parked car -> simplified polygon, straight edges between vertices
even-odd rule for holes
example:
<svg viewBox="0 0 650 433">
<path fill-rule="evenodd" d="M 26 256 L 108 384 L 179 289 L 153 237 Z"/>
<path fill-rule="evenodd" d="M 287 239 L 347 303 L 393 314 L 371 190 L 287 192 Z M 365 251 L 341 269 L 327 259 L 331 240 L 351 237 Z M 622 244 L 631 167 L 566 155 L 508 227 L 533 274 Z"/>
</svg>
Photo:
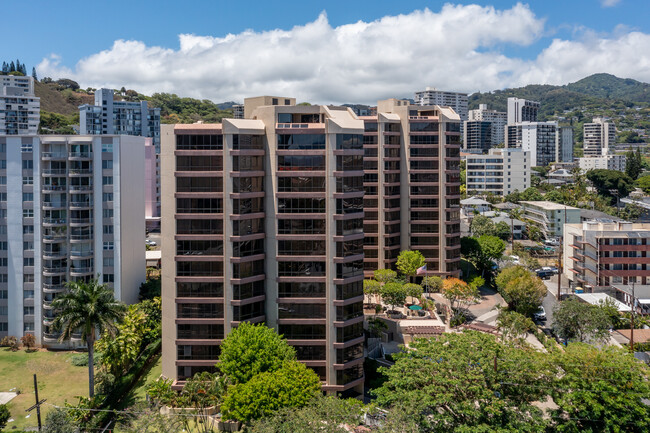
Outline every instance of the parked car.
<svg viewBox="0 0 650 433">
<path fill-rule="evenodd" d="M 534 314 L 534 319 L 540 321 L 545 321 L 546 319 L 546 315 L 545 310 L 543 306 L 540 306 L 539 310 Z"/>
<path fill-rule="evenodd" d="M 544 280 L 550 279 L 550 277 L 554 274 L 550 271 L 549 271 L 541 269 L 538 269 L 535 271 L 538 277 Z"/>
<path fill-rule="evenodd" d="M 146 242 L 147 245 L 152 246 L 157 246 L 157 243 L 154 241 L 147 239 Z"/>
</svg>

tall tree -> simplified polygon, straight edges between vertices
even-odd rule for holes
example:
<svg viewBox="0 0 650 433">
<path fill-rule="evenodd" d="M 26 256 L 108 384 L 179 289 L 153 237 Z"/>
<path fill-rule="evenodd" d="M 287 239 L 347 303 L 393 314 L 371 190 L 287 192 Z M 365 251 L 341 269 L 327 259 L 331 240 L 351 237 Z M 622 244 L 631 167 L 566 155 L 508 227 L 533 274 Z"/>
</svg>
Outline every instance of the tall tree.
<svg viewBox="0 0 650 433">
<path fill-rule="evenodd" d="M 58 313 L 54 321 L 54 327 L 61 330 L 59 341 L 63 342 L 71 337 L 73 333 L 81 332 L 81 339 L 87 343 L 89 360 L 88 364 L 89 380 L 89 395 L 92 399 L 94 392 L 94 346 L 97 334 L 114 334 L 116 327 L 115 323 L 122 319 L 127 309 L 126 305 L 116 300 L 112 290 L 105 285 L 99 283 L 95 278 L 87 282 L 83 281 L 73 281 L 66 283 L 67 291 L 52 302 L 52 306 Z"/>
<path fill-rule="evenodd" d="M 576 300 L 566 300 L 556 305 L 553 311 L 553 328 L 555 333 L 561 338 L 567 340 L 571 339 L 581 342 L 606 342 L 609 338 L 609 330 L 612 326 L 612 320 L 608 308 L 589 304 Z"/>
<path fill-rule="evenodd" d="M 219 369 L 234 383 L 243 383 L 247 382 L 260 373 L 277 371 L 285 360 L 296 360 L 296 350 L 291 346 L 273 329 L 267 327 L 263 324 L 251 324 L 244 321 L 222 341 L 221 348 Z"/>
<path fill-rule="evenodd" d="M 539 277 L 533 276 L 529 271 L 515 278 L 508 282 L 500 292 L 510 309 L 526 316 L 530 317 L 539 310 L 547 291 L 546 287 Z"/>
<path fill-rule="evenodd" d="M 35 67 L 33 67 L 32 70 L 32 76 L 35 81 L 38 81 L 38 79 Z"/>
<path fill-rule="evenodd" d="M 397 259 L 396 265 L 398 269 L 403 275 L 408 276 L 412 276 L 416 275 L 417 270 L 422 267 L 425 263 L 425 259 L 423 255 L 418 251 L 405 250 L 401 251 Z"/>
<path fill-rule="evenodd" d="M 631 179 L 636 180 L 639 176 L 642 171 L 642 159 L 640 154 L 637 149 L 636 153 L 631 150 L 626 153 L 626 163 L 625 172 Z"/>
<path fill-rule="evenodd" d="M 560 367 L 562 374 L 557 375 L 554 381 L 552 397 L 558 408 L 550 412 L 558 422 L 553 431 L 564 432 L 650 432 L 650 408 L 646 400 L 650 394 L 650 371 L 646 365 L 638 361 L 625 349 L 608 346 L 599 349 L 585 344 L 571 343 L 564 351 L 555 351 L 555 362 Z"/>
<path fill-rule="evenodd" d="M 511 432 L 520 431 L 533 432 L 544 431 L 545 423 L 541 411 L 532 403 L 544 400 L 545 388 L 555 375 L 552 367 L 546 363 L 543 354 L 500 343 L 495 336 L 471 331 L 459 333 L 446 333 L 434 339 L 417 339 L 395 357 L 396 363 L 391 368 L 382 369 L 388 380 L 372 393 L 377 394 L 377 403 L 391 412 L 395 409 L 406 412 L 421 428 L 417 431 L 436 432 L 469 431 L 478 432 Z"/>
</svg>

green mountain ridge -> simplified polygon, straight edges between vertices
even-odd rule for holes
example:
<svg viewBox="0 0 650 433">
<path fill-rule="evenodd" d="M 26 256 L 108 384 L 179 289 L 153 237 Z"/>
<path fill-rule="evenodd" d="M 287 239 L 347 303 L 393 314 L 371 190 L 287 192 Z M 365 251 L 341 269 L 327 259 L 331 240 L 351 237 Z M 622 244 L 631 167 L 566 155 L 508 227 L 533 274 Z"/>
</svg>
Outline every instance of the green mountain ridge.
<svg viewBox="0 0 650 433">
<path fill-rule="evenodd" d="M 579 107 L 585 107 L 589 108 L 606 107 L 622 108 L 650 104 L 650 84 L 645 83 L 630 79 L 619 78 L 611 74 L 599 73 L 562 86 L 533 84 L 518 88 L 511 88 L 484 93 L 478 92 L 469 96 L 469 109 L 477 109 L 479 104 L 488 104 L 488 108 L 506 112 L 507 106 L 507 97 L 517 97 L 541 102 L 540 113 L 541 121 L 549 116 L 561 114 L 566 110 L 570 110 Z"/>
</svg>

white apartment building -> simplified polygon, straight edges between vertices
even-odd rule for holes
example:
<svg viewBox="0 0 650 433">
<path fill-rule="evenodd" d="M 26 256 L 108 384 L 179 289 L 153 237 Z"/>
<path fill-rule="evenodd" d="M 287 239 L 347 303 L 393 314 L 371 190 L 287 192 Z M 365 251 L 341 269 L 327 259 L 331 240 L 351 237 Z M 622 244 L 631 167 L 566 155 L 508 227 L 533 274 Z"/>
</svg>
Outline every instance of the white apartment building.
<svg viewBox="0 0 650 433">
<path fill-rule="evenodd" d="M 9 335 L 19 337 L 29 333 L 35 335 L 38 344 L 53 348 L 83 345 L 79 337 L 75 337 L 68 343 L 58 343 L 58 333 L 52 326 L 55 314 L 51 307 L 52 301 L 65 290 L 65 281 L 97 279 L 113 287 L 117 299 L 129 303 L 137 302 L 139 286 L 145 279 L 144 237 L 144 138 L 128 136 L 87 136 L 31 135 L 27 136 L 0 136 L 0 337 Z"/>
<path fill-rule="evenodd" d="M 536 122 L 540 106 L 539 102 L 519 98 L 511 97 L 507 99 L 507 125 L 513 125 L 522 122 Z"/>
<path fill-rule="evenodd" d="M 516 190 L 521 192 L 530 187 L 531 171 L 531 157 L 530 152 L 519 149 L 496 149 L 490 149 L 488 155 L 480 155 L 470 154 L 466 155 L 466 177 L 467 195 L 491 193 L 502 196 L 512 193 Z"/>
<path fill-rule="evenodd" d="M 505 128 L 507 133 L 506 140 L 506 146 L 509 148 L 520 148 L 531 153 L 532 166 L 546 166 L 555 161 L 558 157 L 560 147 L 559 144 L 560 137 L 558 133 L 558 126 L 557 122 L 522 122 L 514 125 L 509 125 Z"/>
<path fill-rule="evenodd" d="M 494 110 L 489 110 L 487 104 L 479 104 L 479 108 L 474 110 L 469 110 L 468 115 L 468 121 L 483 121 L 491 123 L 491 143 L 493 147 L 501 143 L 505 143 L 505 127 L 507 123 L 507 113 Z"/>
<path fill-rule="evenodd" d="M 614 170 L 624 172 L 626 167 L 626 156 L 623 154 L 607 154 L 607 155 L 583 157 L 579 158 L 578 159 L 579 168 L 584 172 L 594 169 L 601 169 Z"/>
<path fill-rule="evenodd" d="M 443 91 L 431 87 L 427 87 L 424 91 L 415 92 L 415 102 L 417 105 L 428 106 L 434 105 L 451 107 L 460 117 L 462 126 L 462 122 L 468 120 L 468 93 Z"/>
<path fill-rule="evenodd" d="M 519 203 L 522 205 L 525 219 L 536 226 L 540 229 L 545 238 L 550 238 L 562 236 L 565 224 L 576 224 L 580 223 L 580 209 L 575 207 L 569 206 L 548 201 L 523 201 Z"/>
<path fill-rule="evenodd" d="M 40 120 L 40 98 L 35 96 L 34 91 L 34 78 L 27 76 L 2 75 L 0 78 L 0 135 L 32 135 L 37 134 Z"/>
<path fill-rule="evenodd" d="M 592 123 L 585 123 L 583 129 L 583 142 L 584 156 L 599 156 L 607 154 L 616 141 L 616 131 L 614 123 L 608 122 L 604 119 L 599 117 L 593 119 Z"/>
</svg>

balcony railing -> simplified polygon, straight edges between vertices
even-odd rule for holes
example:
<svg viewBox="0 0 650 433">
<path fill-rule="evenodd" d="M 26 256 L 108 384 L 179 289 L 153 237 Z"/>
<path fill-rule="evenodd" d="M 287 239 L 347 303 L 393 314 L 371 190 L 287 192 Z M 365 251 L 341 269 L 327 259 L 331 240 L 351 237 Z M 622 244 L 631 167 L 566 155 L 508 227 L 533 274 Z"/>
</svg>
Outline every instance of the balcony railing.
<svg viewBox="0 0 650 433">
<path fill-rule="evenodd" d="M 90 201 L 73 201 L 69 203 L 71 207 L 90 207 L 91 205 Z"/>
<path fill-rule="evenodd" d="M 85 224 L 92 223 L 94 219 L 90 218 L 70 218 L 70 223 L 75 224 Z"/>
<path fill-rule="evenodd" d="M 74 175 L 91 174 L 93 173 L 93 169 L 91 168 L 87 168 L 89 169 L 70 169 L 69 174 Z"/>
<path fill-rule="evenodd" d="M 70 191 L 82 191 L 91 190 L 93 189 L 93 185 L 70 185 L 69 187 Z"/>
<path fill-rule="evenodd" d="M 67 220 L 64 218 L 43 218 L 43 223 L 48 224 L 66 224 Z"/>
<path fill-rule="evenodd" d="M 93 234 L 91 233 L 87 233 L 89 234 L 76 234 L 70 235 L 70 240 L 92 240 L 93 238 Z"/>
<path fill-rule="evenodd" d="M 60 152 L 43 152 L 42 155 L 43 158 L 65 158 L 68 156 L 64 153 Z"/>
<path fill-rule="evenodd" d="M 66 169 L 43 169 L 42 172 L 42 174 L 47 175 L 65 175 L 66 173 Z"/>
<path fill-rule="evenodd" d="M 64 191 L 66 190 L 66 186 L 50 185 L 43 185 L 42 190 L 45 191 Z"/>
<path fill-rule="evenodd" d="M 76 152 L 73 151 L 69 152 L 69 157 L 86 158 L 91 158 L 92 156 L 91 152 Z"/>
<path fill-rule="evenodd" d="M 91 267 L 71 267 L 70 269 L 70 273 L 73 274 L 92 274 L 93 272 L 93 268 Z"/>
</svg>

